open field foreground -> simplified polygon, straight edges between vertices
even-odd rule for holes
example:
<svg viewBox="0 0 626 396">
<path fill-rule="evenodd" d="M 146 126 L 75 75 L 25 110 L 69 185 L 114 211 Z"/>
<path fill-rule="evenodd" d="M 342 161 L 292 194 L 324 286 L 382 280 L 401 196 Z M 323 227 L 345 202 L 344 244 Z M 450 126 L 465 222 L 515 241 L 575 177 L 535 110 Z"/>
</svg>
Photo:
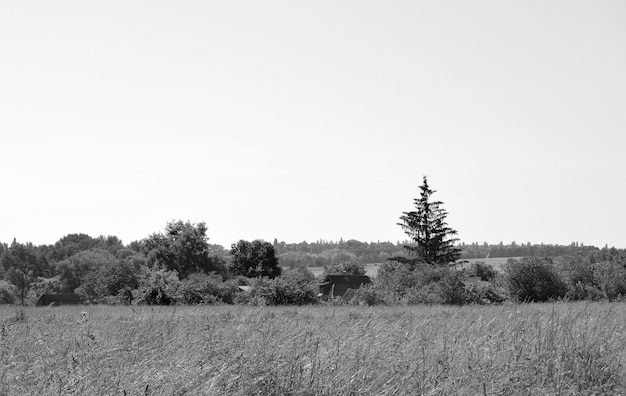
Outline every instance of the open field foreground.
<svg viewBox="0 0 626 396">
<path fill-rule="evenodd" d="M 626 303 L 557 303 L 550 304 L 449 307 L 314 307 L 252 308 L 236 306 L 202 307 L 116 307 L 94 306 L 47 308 L 0 307 L 0 394 L 179 395 L 185 394 L 224 395 L 346 395 L 350 394 L 473 395 L 533 395 L 626 394 Z"/>
</svg>

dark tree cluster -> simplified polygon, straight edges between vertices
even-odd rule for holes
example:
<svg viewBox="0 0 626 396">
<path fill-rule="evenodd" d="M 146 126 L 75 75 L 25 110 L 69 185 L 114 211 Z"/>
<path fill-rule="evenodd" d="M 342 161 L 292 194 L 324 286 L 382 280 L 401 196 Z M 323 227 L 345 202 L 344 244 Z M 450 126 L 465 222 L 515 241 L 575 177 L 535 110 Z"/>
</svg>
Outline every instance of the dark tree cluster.
<svg viewBox="0 0 626 396">
<path fill-rule="evenodd" d="M 281 274 L 281 268 L 278 263 L 273 246 L 267 242 L 259 240 L 249 241 L 241 240 L 232 246 L 230 253 L 232 257 L 230 267 L 232 273 L 251 278 L 262 277 L 275 278 Z"/>
<path fill-rule="evenodd" d="M 207 273 L 211 272 L 224 273 L 226 269 L 222 260 L 218 257 L 211 254 L 211 250 L 206 233 L 207 229 L 206 223 L 193 224 L 189 222 L 176 221 L 168 223 L 164 233 L 156 233 L 149 236 L 143 243 L 143 250 L 147 255 L 149 264 L 159 265 L 171 271 L 176 271 L 181 279 L 193 273 Z"/>
<path fill-rule="evenodd" d="M 125 245 L 116 236 L 102 236 L 95 238 L 85 234 L 68 234 L 52 245 L 37 246 L 15 242 L 10 245 L 0 244 L 0 303 L 33 303 L 43 294 L 66 293 L 77 293 L 85 303 L 128 303 L 163 304 L 186 303 L 234 303 L 236 295 L 242 291 L 237 285 L 251 283 L 251 278 L 264 277 L 271 279 L 277 278 L 282 272 L 272 244 L 264 241 L 239 241 L 228 251 L 221 246 L 208 243 L 206 224 L 177 221 L 167 223 L 164 232 L 154 233 L 142 240 Z M 294 276 L 289 276 L 281 285 L 292 285 Z"/>
</svg>

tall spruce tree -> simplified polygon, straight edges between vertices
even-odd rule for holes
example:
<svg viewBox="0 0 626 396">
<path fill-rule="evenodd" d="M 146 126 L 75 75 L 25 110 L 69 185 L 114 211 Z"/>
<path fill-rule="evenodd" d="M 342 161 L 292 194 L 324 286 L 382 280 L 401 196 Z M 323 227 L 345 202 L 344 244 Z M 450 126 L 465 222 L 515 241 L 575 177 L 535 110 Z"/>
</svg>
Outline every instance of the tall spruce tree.
<svg viewBox="0 0 626 396">
<path fill-rule="evenodd" d="M 458 233 L 448 226 L 445 220 L 448 214 L 441 206 L 444 202 L 438 201 L 430 201 L 431 195 L 437 191 L 429 189 L 426 175 L 424 176 L 423 183 L 420 187 L 421 192 L 419 198 L 414 199 L 415 210 L 410 212 L 404 212 L 400 218 L 402 222 L 398 223 L 415 244 L 411 246 L 405 246 L 411 255 L 417 255 L 417 261 L 422 261 L 431 264 L 442 265 L 454 262 L 460 257 L 460 249 L 454 245 L 459 240 L 453 237 Z"/>
</svg>

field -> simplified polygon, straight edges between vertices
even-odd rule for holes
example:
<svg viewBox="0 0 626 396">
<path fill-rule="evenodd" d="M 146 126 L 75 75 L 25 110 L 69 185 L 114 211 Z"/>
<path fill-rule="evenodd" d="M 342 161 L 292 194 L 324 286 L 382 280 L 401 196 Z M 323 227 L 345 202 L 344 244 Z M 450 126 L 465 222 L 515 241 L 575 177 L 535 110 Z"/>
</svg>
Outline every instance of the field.
<svg viewBox="0 0 626 396">
<path fill-rule="evenodd" d="M 451 307 L 433 306 L 401 307 L 346 307 L 334 306 L 262 308 L 234 306 L 200 307 L 116 307 L 96 306 L 45 308 L 0 307 L 0 395 L 78 394 L 95 395 L 253 395 L 452 395 L 537 395 L 626 394 L 626 303 L 557 303 L 550 304 Z"/>
<path fill-rule="evenodd" d="M 380 264 L 365 264 L 364 267 L 367 275 L 373 278 L 377 275 Z M 307 267 L 313 274 L 316 278 L 324 272 L 324 268 L 322 267 Z"/>
<path fill-rule="evenodd" d="M 466 260 L 468 263 L 456 265 L 458 269 L 468 267 L 474 262 L 483 262 L 491 266 L 498 271 L 502 272 L 502 266 L 506 263 L 509 258 L 483 258 L 479 259 L 470 259 Z M 380 263 L 376 264 L 364 264 L 365 270 L 367 275 L 371 277 L 376 277 L 380 266 Z M 323 273 L 324 269 L 323 267 L 308 267 L 309 270 L 317 277 Z"/>
<path fill-rule="evenodd" d="M 470 267 L 472 263 L 478 262 L 482 262 L 493 267 L 496 271 L 503 272 L 503 265 L 506 264 L 509 259 L 520 259 L 520 257 L 516 257 L 508 258 L 488 258 L 470 259 L 462 260 L 468 262 L 461 265 L 456 265 L 458 269 L 466 268 Z"/>
</svg>

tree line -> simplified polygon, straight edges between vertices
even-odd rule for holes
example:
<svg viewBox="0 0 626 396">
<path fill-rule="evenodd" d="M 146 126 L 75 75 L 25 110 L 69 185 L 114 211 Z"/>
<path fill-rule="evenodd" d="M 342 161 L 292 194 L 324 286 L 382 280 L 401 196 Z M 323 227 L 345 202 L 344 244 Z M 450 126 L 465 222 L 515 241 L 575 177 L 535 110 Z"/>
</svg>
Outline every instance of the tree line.
<svg viewBox="0 0 626 396">
<path fill-rule="evenodd" d="M 393 257 L 408 255 L 405 246 L 410 246 L 413 242 L 409 240 L 393 242 L 363 242 L 351 239 L 346 241 L 324 241 L 292 243 L 279 242 L 275 239 L 273 243 L 282 266 L 292 268 L 301 266 L 306 267 L 324 267 L 338 262 L 353 261 L 363 264 L 378 264 L 383 263 Z M 480 243 L 474 242 L 469 244 L 462 242 L 457 245 L 460 250 L 459 260 L 497 258 L 546 257 L 553 258 L 566 255 L 583 255 L 592 257 L 595 262 L 601 260 L 605 251 L 617 251 L 618 249 L 605 247 L 601 249 L 594 246 L 581 244 L 574 242 L 570 245 L 518 243 L 505 244 L 501 242 L 497 244 Z"/>
<path fill-rule="evenodd" d="M 568 246 L 523 244 L 497 245 L 459 243 L 454 229 L 448 226 L 442 201 L 432 201 L 432 191 L 425 176 L 418 197 L 414 201 L 414 210 L 402 213 L 399 224 L 409 238 L 402 242 L 325 241 L 292 243 L 239 240 L 228 249 L 208 241 L 206 224 L 177 221 L 168 222 L 164 231 L 151 234 L 144 239 L 125 244 L 115 236 L 92 237 L 85 234 L 68 234 L 54 244 L 36 246 L 31 243 L 0 243 L 0 303 L 32 303 L 44 293 L 76 292 L 86 303 L 142 303 L 149 304 L 204 303 L 304 304 L 316 302 L 316 285 L 318 281 L 307 268 L 324 267 L 324 274 L 365 274 L 365 263 L 382 263 L 374 285 L 359 290 L 359 301 L 369 303 L 433 303 L 496 302 L 508 298 L 531 298 L 517 292 L 523 288 L 514 285 L 513 279 L 521 273 L 535 278 L 524 281 L 535 289 L 552 279 L 559 284 L 549 298 L 568 296 L 604 296 L 609 298 L 622 293 L 621 278 L 626 286 L 626 273 L 622 273 L 626 258 L 625 250 L 601 248 L 574 243 Z M 482 262 L 460 269 L 450 266 L 463 258 L 525 257 L 506 266 L 503 275 Z M 482 283 L 468 283 L 466 278 L 480 278 Z M 580 268 L 593 269 L 592 274 L 580 272 Z M 613 286 L 605 286 L 609 279 Z"/>
<path fill-rule="evenodd" d="M 93 238 L 85 234 L 69 234 L 52 245 L 35 246 L 31 243 L 20 243 L 14 240 L 10 245 L 0 243 L 0 303 L 14 302 L 31 303 L 44 293 L 56 293 L 73 292 L 79 294 L 86 303 L 122 303 L 139 302 L 165 304 L 176 302 L 189 289 L 217 285 L 222 289 L 228 289 L 234 294 L 239 283 L 244 284 L 248 278 L 275 278 L 282 273 L 272 244 L 262 241 L 238 241 L 227 251 L 221 246 L 208 243 L 206 224 L 179 221 L 168 222 L 164 232 L 155 233 L 144 239 L 125 245 L 116 236 L 102 236 Z"/>
<path fill-rule="evenodd" d="M 488 243 L 479 244 L 476 242 L 469 244 L 462 243 L 460 246 L 462 250 L 461 258 L 466 259 L 491 258 L 530 257 L 554 257 L 566 255 L 587 255 L 600 250 L 598 247 L 585 245 L 577 242 L 573 242 L 569 245 L 564 245 L 546 244 L 542 243 L 538 244 L 531 244 L 530 242 L 518 244 L 514 241 L 506 245 L 501 242 L 498 244 L 486 244 Z"/>
</svg>

